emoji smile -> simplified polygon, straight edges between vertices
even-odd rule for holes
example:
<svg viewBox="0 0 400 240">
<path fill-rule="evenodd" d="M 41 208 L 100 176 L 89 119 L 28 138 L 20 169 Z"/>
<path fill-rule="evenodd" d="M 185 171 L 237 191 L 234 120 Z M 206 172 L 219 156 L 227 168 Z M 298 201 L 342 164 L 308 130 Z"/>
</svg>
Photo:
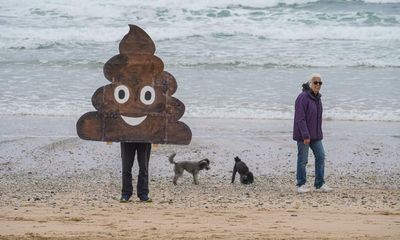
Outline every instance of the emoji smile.
<svg viewBox="0 0 400 240">
<path fill-rule="evenodd" d="M 142 117 L 129 117 L 121 115 L 121 117 L 127 124 L 132 126 L 136 126 L 142 123 L 147 117 L 147 115 Z"/>
</svg>

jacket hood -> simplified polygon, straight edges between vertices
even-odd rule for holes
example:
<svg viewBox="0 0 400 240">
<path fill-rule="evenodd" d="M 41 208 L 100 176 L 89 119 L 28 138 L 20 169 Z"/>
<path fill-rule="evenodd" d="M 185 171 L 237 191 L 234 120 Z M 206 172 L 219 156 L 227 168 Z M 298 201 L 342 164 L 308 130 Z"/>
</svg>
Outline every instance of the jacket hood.
<svg viewBox="0 0 400 240">
<path fill-rule="evenodd" d="M 302 91 L 304 92 L 305 91 L 309 91 L 311 89 L 308 83 L 306 82 L 307 83 L 303 83 L 302 86 Z"/>
</svg>

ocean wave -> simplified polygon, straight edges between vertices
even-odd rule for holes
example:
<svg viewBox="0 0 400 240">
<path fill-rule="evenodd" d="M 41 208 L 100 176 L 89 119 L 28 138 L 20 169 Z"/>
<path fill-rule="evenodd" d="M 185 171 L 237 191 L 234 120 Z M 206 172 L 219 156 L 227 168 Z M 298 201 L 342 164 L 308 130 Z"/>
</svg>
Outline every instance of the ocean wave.
<svg viewBox="0 0 400 240">
<path fill-rule="evenodd" d="M 62 48 L 84 48 L 88 46 L 93 46 L 104 43 L 120 41 L 122 36 L 126 33 L 128 26 L 112 27 L 100 27 L 96 28 L 75 26 L 77 27 L 51 28 L 40 28 L 40 29 L 10 26 L 7 26 L 0 28 L 2 32 L 0 44 L 0 48 L 7 49 L 39 49 Z"/>
<path fill-rule="evenodd" d="M 61 66 L 79 65 L 93 67 L 100 67 L 110 57 L 117 53 L 119 42 L 128 30 L 128 22 L 143 27 L 156 43 L 158 55 L 170 66 L 199 67 L 240 67 L 281 68 L 338 67 L 382 68 L 400 68 L 399 48 L 400 42 L 400 15 L 396 10 L 400 5 L 391 6 L 384 3 L 396 3 L 400 1 L 366 0 L 331 0 L 327 1 L 291 0 L 254 1 L 234 0 L 209 1 L 157 0 L 153 2 L 124 0 L 116 2 L 109 0 L 73 0 L 65 4 L 59 2 L 43 3 L 28 2 L 22 5 L 10 0 L 0 18 L 0 62 L 5 63 L 16 63 Z"/>
<path fill-rule="evenodd" d="M 225 41 L 225 44 L 237 44 L 236 41 L 240 41 L 246 45 L 250 44 L 249 40 L 255 37 L 254 41 L 288 40 L 289 41 L 304 41 L 309 40 L 314 42 L 319 41 L 363 41 L 367 42 L 384 40 L 393 41 L 400 41 L 400 27 L 378 27 L 332 26 L 296 27 L 292 26 L 282 27 L 275 27 L 247 26 L 239 23 L 231 28 L 198 26 L 194 31 L 192 27 L 186 26 L 169 27 L 157 28 L 151 27 L 146 30 L 152 37 L 155 42 L 171 42 L 180 41 L 180 44 L 191 43 L 194 37 L 211 44 L 216 40 L 220 39 Z M 106 44 L 117 44 L 125 34 L 128 26 L 116 28 L 101 28 L 81 29 L 77 28 L 67 29 L 41 29 L 34 31 L 28 31 L 24 29 L 12 28 L 14 29 L 2 29 L 4 34 L 0 39 L 0 49 L 14 49 L 18 50 L 33 49 L 79 49 L 103 46 Z M 86 34 L 81 33 L 85 30 Z"/>
<path fill-rule="evenodd" d="M 247 104 L 247 100 L 238 98 L 234 103 L 230 103 L 228 99 L 223 104 L 220 99 L 219 103 L 210 103 L 198 102 L 180 97 L 177 97 L 185 101 L 186 105 L 185 117 L 200 118 L 206 117 L 211 118 L 255 119 L 292 120 L 294 115 L 293 103 L 289 105 L 272 104 L 270 103 L 262 107 L 258 104 L 253 105 Z M 24 97 L 10 102 L 4 100 L 0 107 L 2 110 L 0 115 L 13 115 L 18 116 L 22 115 L 45 116 L 78 116 L 88 111 L 95 111 L 90 101 L 89 93 L 86 100 L 82 97 L 76 98 L 81 93 L 77 93 L 71 100 L 62 100 L 68 97 L 62 96 L 52 97 L 51 102 L 41 98 L 33 99 L 33 95 L 29 94 L 30 101 L 26 101 Z M 326 99 L 323 116 L 325 120 L 365 121 L 383 121 L 400 122 L 400 110 L 394 104 L 391 108 L 387 105 L 383 108 L 378 105 L 371 106 L 367 108 L 362 108 L 363 104 L 367 99 L 360 99 L 351 107 L 347 105 L 342 106 L 344 102 L 332 104 L 329 99 Z M 260 97 L 256 91 L 254 97 Z M 274 97 L 271 97 L 271 101 L 276 101 Z"/>
<path fill-rule="evenodd" d="M 345 68 L 400 68 L 400 62 L 396 64 L 392 63 L 376 62 L 359 62 L 361 63 L 353 62 L 323 62 L 319 61 L 314 63 L 304 60 L 304 62 L 297 61 L 299 63 L 276 62 L 232 61 L 214 61 L 206 59 L 203 61 L 188 61 L 190 62 L 168 61 L 164 60 L 165 68 L 177 67 L 190 68 L 213 69 L 227 69 L 231 68 L 256 69 L 272 69 L 276 68 L 289 69 L 322 68 L 338 68 L 336 67 Z M 27 61 L 12 61 L 5 59 L 0 62 L 4 65 L 23 65 L 57 67 L 68 67 L 72 66 L 90 68 L 90 69 L 95 68 L 102 69 L 105 62 L 95 60 L 81 59 L 49 60 L 39 59 Z"/>
<path fill-rule="evenodd" d="M 400 0 L 363 0 L 363 2 L 370 3 L 380 3 L 378 4 L 387 3 L 400 3 Z"/>
<path fill-rule="evenodd" d="M 42 59 L 26 60 L 22 61 L 16 60 L 17 61 L 5 59 L 0 62 L 4 65 L 14 65 L 12 66 L 19 65 L 33 66 L 50 67 L 66 67 L 73 66 L 89 68 L 95 68 L 102 69 L 103 66 L 105 62 L 97 61 L 98 60 L 80 59 L 68 59 L 60 60 L 62 59 L 54 60 Z"/>
<path fill-rule="evenodd" d="M 153 36 L 154 40 L 164 41 L 169 40 L 179 40 L 196 37 L 206 39 L 204 40 L 222 39 L 227 40 L 227 44 L 233 38 L 239 39 L 242 38 L 245 45 L 250 38 L 255 36 L 259 40 L 301 40 L 321 41 L 330 40 L 337 40 L 341 41 L 354 40 L 370 41 L 381 40 L 391 40 L 400 41 L 400 26 L 396 27 L 383 27 L 375 26 L 371 27 L 341 26 L 315 26 L 311 27 L 307 26 L 296 26 L 274 27 L 276 26 L 262 27 L 257 25 L 244 27 L 246 26 L 239 24 L 231 28 L 214 28 L 198 27 L 196 31 L 183 28 L 167 28 L 162 31 L 159 29 L 149 29 L 149 33 L 154 32 Z"/>
<path fill-rule="evenodd" d="M 251 62 L 237 61 L 219 62 L 205 61 L 207 62 L 185 63 L 169 63 L 165 65 L 172 67 L 181 67 L 218 68 L 228 68 L 232 67 L 239 68 L 263 68 L 267 69 L 274 68 L 295 68 L 293 69 L 300 68 L 298 69 L 307 68 L 334 68 L 338 67 L 355 68 L 400 68 L 400 61 L 398 64 L 388 63 L 384 63 L 364 62 L 360 63 L 348 62 L 337 62 L 336 64 L 332 63 L 324 62 L 326 63 L 320 62 L 313 64 L 309 62 L 300 63 L 296 64 L 291 64 L 283 62 L 282 63 L 268 62 L 257 62 L 259 63 Z"/>
<path fill-rule="evenodd" d="M 29 2 L 25 5 L 16 5 L 11 1 L 0 17 L 0 49 L 48 49 L 81 48 L 95 44 L 118 42 L 128 29 L 128 23 L 137 24 L 144 28 L 155 41 L 181 40 L 197 37 L 203 37 L 211 41 L 217 38 L 228 39 L 239 36 L 247 37 L 252 36 L 267 40 L 273 39 L 304 40 L 361 40 L 365 41 L 384 40 L 400 40 L 400 14 L 391 7 L 357 7 L 365 2 L 360 0 L 324 1 L 296 0 L 250 1 L 239 0 L 203 1 L 199 2 L 178 0 L 158 0 L 154 2 L 123 1 L 116 3 L 109 0 L 98 1 L 88 0 L 74 0 L 68 4 L 52 3 L 40 4 Z M 291 5 L 322 5 L 319 7 L 287 7 Z M 382 4 L 396 1 L 366 1 L 370 3 L 374 2 Z M 334 4 L 341 3 L 353 3 L 349 11 L 345 4 Z M 266 5 L 279 7 L 272 9 L 265 9 Z M 333 6 L 337 6 L 329 11 L 323 10 Z M 248 8 L 246 4 L 254 8 Z"/>
<path fill-rule="evenodd" d="M 232 110 L 234 109 L 208 108 L 198 108 L 196 109 L 188 109 L 186 115 L 188 117 L 201 118 L 205 117 L 214 118 L 253 119 L 287 120 L 292 120 L 294 115 L 293 111 L 276 111 L 270 110 L 248 109 L 239 108 Z M 389 111 L 369 110 L 359 111 L 361 110 L 342 110 L 335 109 L 331 110 L 324 110 L 324 119 L 327 120 L 356 121 L 377 121 L 400 122 L 400 110 Z"/>
<path fill-rule="evenodd" d="M 301 5 L 339 3 L 347 3 L 351 2 L 358 3 L 376 3 L 380 4 L 391 3 L 400 3 L 400 0 L 271 0 L 267 1 L 261 0 L 255 0 L 251 1 L 243 0 L 226 0 L 216 1 L 212 0 L 196 1 L 174 0 L 157 0 L 149 2 L 143 1 L 131 1 L 131 3 L 137 6 L 144 7 L 148 7 L 159 6 L 173 8 L 183 8 L 194 9 L 215 8 L 238 7 L 244 8 L 248 7 L 255 8 L 267 8 L 281 6 L 290 6 L 294 5 L 297 6 Z"/>
<path fill-rule="evenodd" d="M 400 62 L 396 63 L 390 63 L 375 61 L 375 60 L 359 62 L 349 61 L 350 62 L 340 61 L 315 61 L 304 59 L 298 60 L 297 62 L 287 63 L 286 61 L 278 62 L 269 62 L 267 58 L 265 61 L 246 61 L 240 60 L 232 61 L 230 60 L 222 61 L 200 58 L 184 61 L 164 59 L 165 68 L 177 67 L 190 68 L 213 69 L 225 69 L 234 68 L 253 69 L 251 68 L 260 69 L 272 69 L 276 68 L 289 69 L 322 68 L 338 68 L 336 67 L 345 68 L 400 68 Z M 23 60 L 25 61 L 4 59 L 0 62 L 4 65 L 18 65 L 35 66 L 35 65 L 43 67 L 47 66 L 50 67 L 71 67 L 69 66 L 83 67 L 91 69 L 96 68 L 101 69 L 105 62 L 96 60 L 86 59 L 61 59 L 51 60 L 45 59 Z"/>
<path fill-rule="evenodd" d="M 175 20 L 194 21 L 217 18 L 221 20 L 225 18 L 234 18 L 244 16 L 251 20 L 258 19 L 264 20 L 271 18 L 280 19 L 289 16 L 292 20 L 296 20 L 296 13 L 305 22 L 310 21 L 309 17 L 321 20 L 329 20 L 329 14 L 333 14 L 333 20 L 342 21 L 341 17 L 348 20 L 364 16 L 346 16 L 350 12 L 361 14 L 371 14 L 379 20 L 382 10 L 375 7 L 369 8 L 362 5 L 376 3 L 382 5 L 400 3 L 400 0 L 364 0 L 275 0 L 265 1 L 261 0 L 249 1 L 242 0 L 202 1 L 169 0 L 143 1 L 120 1 L 116 2 L 109 0 L 98 1 L 88 0 L 73 0 L 69 4 L 51 3 L 39 4 L 35 2 L 28 2 L 23 5 L 19 5 L 14 1 L 10 1 L 4 12 L 0 17 L 0 26 L 9 24 L 14 26 L 35 27 L 42 27 L 44 22 L 47 26 L 57 27 L 61 25 L 66 26 L 82 26 L 100 23 L 104 26 L 109 26 L 128 21 L 149 22 Z M 331 8 L 336 6 L 340 8 L 328 12 L 324 6 Z M 392 6 L 388 5 L 383 12 L 384 14 Z M 347 9 L 347 5 L 361 7 Z M 388 12 L 398 15 L 395 10 Z"/>
<path fill-rule="evenodd" d="M 243 0 L 229 0 L 215 1 L 211 0 L 197 1 L 171 0 L 163 1 L 165 0 L 157 0 L 151 2 L 141 1 L 138 5 L 145 6 L 155 6 L 153 5 L 162 6 L 167 6 L 177 8 L 201 9 L 213 7 L 221 8 L 228 7 L 235 7 L 233 6 L 245 7 L 260 8 L 273 7 L 284 4 L 285 5 L 294 5 L 294 4 L 298 5 L 318 2 L 318 0 L 272 0 L 268 1 L 258 0 L 249 1 Z"/>
<path fill-rule="evenodd" d="M 294 113 L 290 111 L 256 110 L 252 109 L 241 109 L 239 108 L 234 110 L 230 109 L 212 108 L 214 109 L 196 108 L 194 109 L 186 109 L 185 117 L 194 118 L 209 118 L 232 119 L 256 119 L 279 120 L 293 120 Z M 325 110 L 323 119 L 330 121 L 371 121 L 394 122 L 400 122 L 400 111 L 392 111 L 388 112 L 376 110 L 364 110 L 366 111 L 352 110 L 341 111 L 335 110 Z M 86 112 L 85 110 L 79 111 L 72 109 L 69 110 L 65 109 L 61 111 L 53 109 L 36 109 L 28 109 L 16 111 L 3 111 L 0 116 L 43 116 L 66 117 L 77 117 Z M 94 109 L 89 109 L 89 111 L 94 111 Z"/>
<path fill-rule="evenodd" d="M 238 108 L 234 109 L 210 108 L 190 108 L 186 110 L 185 116 L 192 118 L 213 118 L 246 119 L 258 119 L 281 120 L 292 120 L 294 112 L 290 111 L 280 111 L 268 110 L 250 109 Z M 359 111 L 361 110 L 340 110 L 336 109 L 330 110 L 329 109 L 324 111 L 324 119 L 327 120 L 354 121 L 375 121 L 396 122 L 400 122 L 400 111 L 396 110 L 391 111 L 369 110 Z M 1 113 L 0 115 L 5 115 L 24 116 L 28 115 L 33 116 L 78 116 L 86 111 L 85 110 L 77 111 L 73 109 L 64 109 L 60 111 L 59 109 L 42 109 L 28 109 L 16 111 L 6 111 Z M 95 109 L 90 109 L 88 110 L 92 111 Z"/>
</svg>

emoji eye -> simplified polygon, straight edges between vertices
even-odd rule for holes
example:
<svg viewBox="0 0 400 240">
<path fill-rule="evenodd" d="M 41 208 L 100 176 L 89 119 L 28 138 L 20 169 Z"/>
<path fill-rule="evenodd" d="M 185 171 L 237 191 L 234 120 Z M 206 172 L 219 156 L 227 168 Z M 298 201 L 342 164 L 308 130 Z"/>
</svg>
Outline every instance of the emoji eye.
<svg viewBox="0 0 400 240">
<path fill-rule="evenodd" d="M 143 87 L 140 93 L 140 99 L 143 103 L 147 105 L 151 105 L 154 102 L 155 98 L 155 93 L 154 88 L 153 88 L 149 86 L 144 86 L 146 87 Z"/>
<path fill-rule="evenodd" d="M 128 101 L 129 97 L 129 90 L 126 86 L 122 85 L 120 85 L 116 87 L 114 91 L 114 97 L 117 102 L 121 104 L 122 104 Z"/>
</svg>

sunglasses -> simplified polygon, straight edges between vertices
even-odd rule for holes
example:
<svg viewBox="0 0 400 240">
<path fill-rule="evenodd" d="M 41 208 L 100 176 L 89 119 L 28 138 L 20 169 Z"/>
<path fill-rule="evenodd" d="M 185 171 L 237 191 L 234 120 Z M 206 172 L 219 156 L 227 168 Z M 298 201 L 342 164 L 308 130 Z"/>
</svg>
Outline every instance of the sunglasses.
<svg viewBox="0 0 400 240">
<path fill-rule="evenodd" d="M 320 85 L 324 84 L 320 81 L 316 81 L 312 83 L 316 85 L 318 84 Z"/>
</svg>

